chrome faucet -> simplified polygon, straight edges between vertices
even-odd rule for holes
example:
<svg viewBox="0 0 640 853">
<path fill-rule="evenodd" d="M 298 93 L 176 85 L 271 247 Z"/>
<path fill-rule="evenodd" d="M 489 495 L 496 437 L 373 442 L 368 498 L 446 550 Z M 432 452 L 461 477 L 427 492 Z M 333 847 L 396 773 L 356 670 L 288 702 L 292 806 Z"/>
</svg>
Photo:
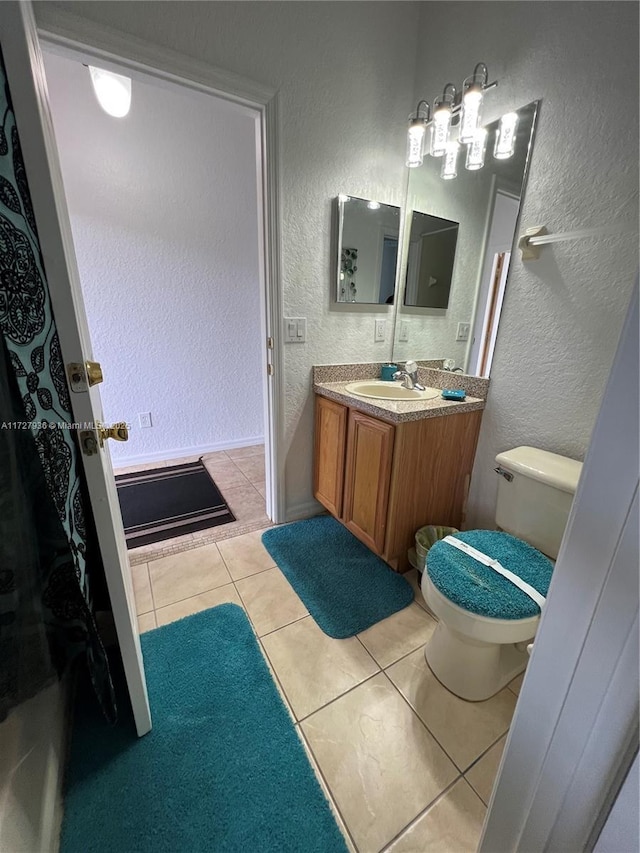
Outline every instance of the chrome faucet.
<svg viewBox="0 0 640 853">
<path fill-rule="evenodd" d="M 393 380 L 402 380 L 402 384 L 406 389 L 423 391 L 426 388 L 418 382 L 418 367 L 415 361 L 407 361 L 405 364 L 404 370 L 399 370 L 393 374 Z"/>
</svg>

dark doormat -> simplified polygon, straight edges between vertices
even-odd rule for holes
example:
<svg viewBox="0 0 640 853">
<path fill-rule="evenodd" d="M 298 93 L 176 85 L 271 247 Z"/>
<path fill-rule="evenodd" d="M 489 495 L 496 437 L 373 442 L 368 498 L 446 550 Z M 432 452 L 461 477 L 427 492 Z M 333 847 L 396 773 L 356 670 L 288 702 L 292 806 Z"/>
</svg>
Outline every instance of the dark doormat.
<svg viewBox="0 0 640 853">
<path fill-rule="evenodd" d="M 215 483 L 201 461 L 129 474 L 119 475 L 115 478 L 128 548 L 130 549 L 228 523 L 236 520 Z"/>
</svg>

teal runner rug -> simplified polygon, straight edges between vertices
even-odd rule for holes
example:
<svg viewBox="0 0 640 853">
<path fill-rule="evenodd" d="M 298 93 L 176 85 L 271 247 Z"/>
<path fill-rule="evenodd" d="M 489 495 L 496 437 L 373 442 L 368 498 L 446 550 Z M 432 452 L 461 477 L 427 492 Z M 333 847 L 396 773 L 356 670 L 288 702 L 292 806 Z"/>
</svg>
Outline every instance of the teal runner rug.
<svg viewBox="0 0 640 853">
<path fill-rule="evenodd" d="M 262 536 L 263 543 L 322 631 L 329 636 L 338 639 L 350 637 L 409 605 L 414 600 L 414 592 L 409 583 L 366 547 L 341 524 L 330 516 L 321 516 L 310 519 L 268 529 Z"/>
<path fill-rule="evenodd" d="M 130 720 L 110 728 L 97 713 L 82 712 L 73 729 L 60 853 L 307 853 L 345 853 L 346 846 L 270 674 L 244 612 L 234 604 L 225 604 L 144 634 L 141 638 L 153 721 L 153 731 L 139 739 Z"/>
</svg>

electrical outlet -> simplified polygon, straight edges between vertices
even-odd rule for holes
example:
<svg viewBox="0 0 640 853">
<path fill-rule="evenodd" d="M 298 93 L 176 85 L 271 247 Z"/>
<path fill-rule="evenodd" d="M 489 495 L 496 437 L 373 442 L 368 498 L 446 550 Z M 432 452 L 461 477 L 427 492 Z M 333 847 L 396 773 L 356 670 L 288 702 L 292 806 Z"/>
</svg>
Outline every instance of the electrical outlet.
<svg viewBox="0 0 640 853">
<path fill-rule="evenodd" d="M 458 323 L 457 328 L 456 341 L 467 341 L 469 337 L 470 329 L 470 323 Z"/>
<path fill-rule="evenodd" d="M 142 428 L 152 428 L 152 420 L 150 412 L 145 412 L 143 413 L 139 413 L 138 416 L 139 426 Z"/>
<path fill-rule="evenodd" d="M 286 343 L 299 343 L 306 342 L 306 318 L 284 318 L 285 333 L 284 339 Z"/>
<path fill-rule="evenodd" d="M 405 320 L 400 321 L 399 342 L 409 342 L 409 322 Z"/>
<path fill-rule="evenodd" d="M 374 342 L 384 342 L 386 334 L 386 320 L 380 319 L 375 321 L 375 329 Z"/>
</svg>

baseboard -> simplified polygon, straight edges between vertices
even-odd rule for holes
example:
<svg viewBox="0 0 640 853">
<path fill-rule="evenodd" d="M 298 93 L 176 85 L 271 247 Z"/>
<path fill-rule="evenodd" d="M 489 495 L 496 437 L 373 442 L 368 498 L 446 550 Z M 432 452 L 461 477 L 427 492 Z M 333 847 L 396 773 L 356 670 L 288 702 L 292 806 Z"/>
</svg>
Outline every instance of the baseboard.
<svg viewBox="0 0 640 853">
<path fill-rule="evenodd" d="M 287 508 L 285 514 L 286 522 L 291 522 L 308 518 L 315 516 L 321 513 L 325 512 L 325 508 L 316 500 L 312 500 L 307 502 L 295 505 Z"/>
<path fill-rule="evenodd" d="M 264 435 L 198 446 L 175 448 L 132 456 L 113 458 L 112 461 L 114 468 L 121 468 L 177 459 L 250 446 L 264 443 Z"/>
</svg>

